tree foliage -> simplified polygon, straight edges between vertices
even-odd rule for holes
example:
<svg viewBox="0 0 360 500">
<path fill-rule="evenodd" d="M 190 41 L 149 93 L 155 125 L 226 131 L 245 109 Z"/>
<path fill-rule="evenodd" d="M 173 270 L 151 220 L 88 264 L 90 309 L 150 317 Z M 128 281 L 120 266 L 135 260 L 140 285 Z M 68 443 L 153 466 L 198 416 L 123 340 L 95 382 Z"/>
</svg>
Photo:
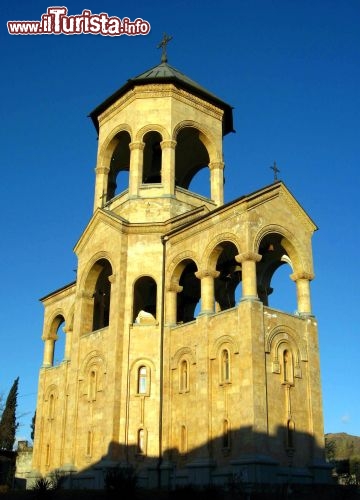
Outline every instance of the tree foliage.
<svg viewBox="0 0 360 500">
<path fill-rule="evenodd" d="M 0 425 L 0 449 L 12 451 L 14 446 L 15 440 L 15 436 L 18 425 L 16 419 L 16 411 L 18 390 L 19 376 L 14 382 L 9 392 L 5 405 L 4 409 L 1 416 Z"/>
</svg>

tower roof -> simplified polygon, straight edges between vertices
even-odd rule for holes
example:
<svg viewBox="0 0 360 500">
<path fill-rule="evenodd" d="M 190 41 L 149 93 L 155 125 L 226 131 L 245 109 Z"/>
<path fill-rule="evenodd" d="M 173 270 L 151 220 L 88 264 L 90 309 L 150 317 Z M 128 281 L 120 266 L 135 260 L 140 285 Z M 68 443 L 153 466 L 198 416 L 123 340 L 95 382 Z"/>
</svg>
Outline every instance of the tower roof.
<svg viewBox="0 0 360 500">
<path fill-rule="evenodd" d="M 98 130 L 98 116 L 114 103 L 118 99 L 128 91 L 138 85 L 145 85 L 157 83 L 173 83 L 176 87 L 181 88 L 219 107 L 224 110 L 223 131 L 224 135 L 233 131 L 232 107 L 223 101 L 200 85 L 175 68 L 169 65 L 166 61 L 162 61 L 160 64 L 142 73 L 135 77 L 130 79 L 119 89 L 91 112 L 90 115 L 96 129 Z"/>
</svg>

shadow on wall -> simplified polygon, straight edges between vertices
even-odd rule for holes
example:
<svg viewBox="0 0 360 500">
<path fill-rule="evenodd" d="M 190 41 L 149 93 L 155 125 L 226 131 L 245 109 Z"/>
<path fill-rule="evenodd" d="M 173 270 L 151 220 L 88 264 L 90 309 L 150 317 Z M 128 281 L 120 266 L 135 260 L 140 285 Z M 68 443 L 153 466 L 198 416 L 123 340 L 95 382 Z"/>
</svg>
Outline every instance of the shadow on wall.
<svg viewBox="0 0 360 500">
<path fill-rule="evenodd" d="M 135 472 L 138 486 L 151 489 L 160 487 L 171 489 L 188 485 L 201 486 L 215 485 L 220 486 L 248 486 L 254 490 L 270 484 L 331 484 L 331 468 L 324 460 L 324 448 L 318 446 L 311 435 L 294 431 L 296 430 L 280 426 L 274 436 L 254 432 L 250 427 L 246 427 L 230 431 L 200 447 L 189 450 L 174 448 L 165 450 L 160 458 L 155 456 L 151 457 L 140 451 L 137 445 L 124 445 L 114 442 L 109 443 L 107 454 L 102 457 L 99 461 L 80 471 L 68 466 L 60 470 L 67 476 L 65 486 L 74 489 L 103 489 L 107 471 L 118 468 L 130 468 Z"/>
</svg>

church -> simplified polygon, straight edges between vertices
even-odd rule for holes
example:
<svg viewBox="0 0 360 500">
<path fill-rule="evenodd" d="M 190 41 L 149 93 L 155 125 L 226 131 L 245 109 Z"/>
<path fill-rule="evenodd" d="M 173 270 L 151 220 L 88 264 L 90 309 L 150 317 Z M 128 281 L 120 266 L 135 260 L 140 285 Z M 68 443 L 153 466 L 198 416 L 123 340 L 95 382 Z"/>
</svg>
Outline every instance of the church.
<svg viewBox="0 0 360 500">
<path fill-rule="evenodd" d="M 293 482 L 312 484 L 328 481 L 328 470 L 324 458 L 324 443 L 317 321 L 312 312 L 310 286 L 313 279 L 312 236 L 317 227 L 277 175 L 272 183 L 224 204 L 224 176 L 223 137 L 233 131 L 233 107 L 169 64 L 163 42 L 161 63 L 129 80 L 89 114 L 98 134 L 93 214 L 74 248 L 78 263 L 76 281 L 43 297 L 44 315 L 43 339 L 44 351 L 39 380 L 32 474 L 45 476 L 56 470 L 68 476 L 70 487 L 102 488 L 107 469 L 132 466 L 141 486 L 171 488 L 187 485 L 225 485 L 231 482 L 262 484 Z M 270 307 L 273 275 L 286 264 L 298 309 L 292 314 Z M 202 168 L 209 173 L 209 196 L 192 191 L 190 182 Z M 60 364 L 54 362 L 54 347 L 61 334 L 67 339 Z"/>
</svg>

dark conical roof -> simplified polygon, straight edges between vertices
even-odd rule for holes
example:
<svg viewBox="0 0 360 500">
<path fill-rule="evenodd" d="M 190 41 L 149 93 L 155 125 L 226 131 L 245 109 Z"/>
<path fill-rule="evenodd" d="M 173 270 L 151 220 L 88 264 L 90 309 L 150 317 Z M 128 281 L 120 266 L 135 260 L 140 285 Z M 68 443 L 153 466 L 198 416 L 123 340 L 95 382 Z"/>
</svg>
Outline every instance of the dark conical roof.
<svg viewBox="0 0 360 500">
<path fill-rule="evenodd" d="M 129 90 L 133 88 L 137 85 L 145 85 L 157 83 L 172 83 L 177 87 L 182 88 L 199 97 L 219 107 L 224 110 L 224 119 L 223 123 L 224 135 L 233 131 L 232 107 L 208 91 L 200 85 L 175 68 L 169 65 L 166 61 L 162 61 L 160 64 L 144 72 L 133 78 L 129 79 L 125 85 L 124 85 L 90 113 L 90 116 L 97 130 L 98 130 L 98 116 Z"/>
</svg>

